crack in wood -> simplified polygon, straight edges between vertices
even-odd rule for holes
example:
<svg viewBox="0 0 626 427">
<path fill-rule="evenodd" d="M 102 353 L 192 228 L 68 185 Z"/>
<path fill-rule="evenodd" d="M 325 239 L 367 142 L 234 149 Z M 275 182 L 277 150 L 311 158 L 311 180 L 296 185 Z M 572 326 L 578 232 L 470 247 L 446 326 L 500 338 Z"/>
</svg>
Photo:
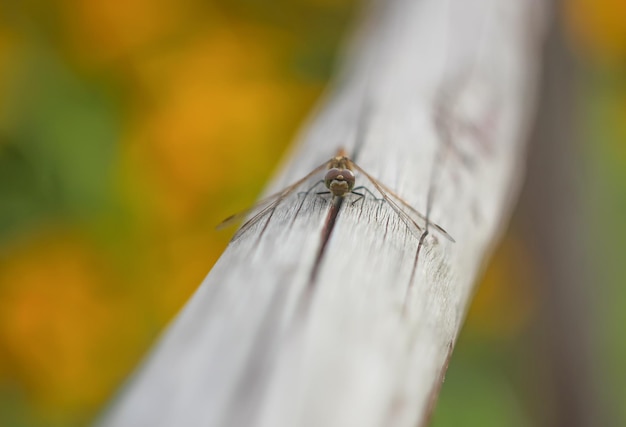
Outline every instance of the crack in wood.
<svg viewBox="0 0 626 427">
<path fill-rule="evenodd" d="M 408 310 L 408 304 L 412 290 L 419 259 L 419 255 L 424 244 L 425 239 L 428 234 L 428 220 L 427 222 L 424 231 L 421 235 L 418 244 L 415 255 L 410 278 L 406 291 L 402 311 L 402 318 L 406 317 Z"/>
<path fill-rule="evenodd" d="M 410 295 L 412 292 L 420 255 L 425 239 L 429 233 L 430 215 L 435 196 L 436 185 L 439 175 L 438 173 L 441 169 L 448 151 L 447 149 L 451 142 L 451 138 L 447 138 L 450 134 L 440 120 L 440 111 L 443 110 L 446 103 L 446 91 L 440 90 L 438 97 L 435 103 L 435 112 L 433 122 L 437 132 L 444 142 L 443 144 L 439 144 L 436 150 L 429 179 L 429 184 L 426 199 L 425 222 L 424 231 L 420 236 L 414 259 L 414 261 L 405 296 L 402 312 L 402 317 L 406 316 L 407 312 Z"/>
<path fill-rule="evenodd" d="M 343 203 L 344 197 L 333 197 L 321 234 L 320 245 L 315 259 L 313 265 L 305 292 L 304 301 L 310 301 L 325 251 L 335 225 L 338 214 Z M 368 128 L 368 120 L 371 116 L 372 109 L 372 105 L 365 92 L 358 112 L 355 133 L 355 140 L 351 159 L 355 162 L 365 141 Z"/>
<path fill-rule="evenodd" d="M 311 271 L 310 278 L 307 288 L 307 293 L 310 294 L 315 283 L 324 253 L 335 225 L 339 211 L 343 203 L 344 197 L 334 197 L 328 212 L 321 235 L 320 246 Z"/>
</svg>

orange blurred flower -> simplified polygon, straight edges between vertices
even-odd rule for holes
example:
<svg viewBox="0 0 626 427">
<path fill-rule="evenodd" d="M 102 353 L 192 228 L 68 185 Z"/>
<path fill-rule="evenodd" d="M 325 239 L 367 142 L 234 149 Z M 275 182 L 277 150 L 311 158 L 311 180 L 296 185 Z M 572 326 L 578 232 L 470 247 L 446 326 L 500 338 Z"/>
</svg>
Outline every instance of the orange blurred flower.
<svg viewBox="0 0 626 427">
<path fill-rule="evenodd" d="M 150 175 L 158 212 L 173 222 L 187 221 L 216 194 L 227 194 L 229 188 L 240 189 L 252 178 L 264 175 L 276 154 L 277 148 L 287 145 L 282 130 L 295 105 L 302 103 L 303 95 L 310 100 L 310 87 L 285 84 L 280 75 L 280 40 L 273 39 L 261 29 L 246 27 L 233 32 L 224 30 L 205 32 L 177 50 L 141 59 L 136 62 L 137 76 L 150 103 L 139 110 L 127 143 L 130 159 L 128 166 L 141 173 L 144 165 L 151 164 L 157 167 L 143 172 Z"/>
<path fill-rule="evenodd" d="M 130 315 L 129 305 L 117 297 L 109 285 L 116 282 L 102 259 L 88 242 L 66 231 L 44 235 L 13 250 L 0 264 L 0 346 L 5 349 L 7 359 L 2 363 L 11 366 L 12 372 L 4 374 L 25 386 L 30 396 L 41 407 L 54 413 L 96 407 L 109 393 L 122 372 L 112 375 L 119 366 L 118 359 L 129 351 L 116 349 L 113 344 L 123 336 L 133 335 L 132 316 L 124 318 L 120 311 Z"/>
<path fill-rule="evenodd" d="M 571 36 L 575 42 L 575 46 L 580 48 L 583 52 L 597 59 L 610 62 L 622 62 L 626 54 L 626 1 L 622 0 L 569 0 L 564 3 L 566 22 L 570 29 Z"/>
<path fill-rule="evenodd" d="M 520 332 L 527 325 L 536 309 L 537 295 L 533 288 L 534 278 L 532 260 L 526 252 L 523 242 L 519 241 L 514 235 L 507 235 L 492 258 L 478 289 L 469 311 L 466 328 L 476 333 L 490 337 L 499 338 L 509 338 Z"/>
<path fill-rule="evenodd" d="M 105 62 L 116 60 L 136 54 L 173 34 L 185 23 L 188 1 L 162 0 L 59 0 L 59 10 L 63 19 L 62 31 L 65 31 L 67 41 L 81 58 L 97 62 Z"/>
</svg>

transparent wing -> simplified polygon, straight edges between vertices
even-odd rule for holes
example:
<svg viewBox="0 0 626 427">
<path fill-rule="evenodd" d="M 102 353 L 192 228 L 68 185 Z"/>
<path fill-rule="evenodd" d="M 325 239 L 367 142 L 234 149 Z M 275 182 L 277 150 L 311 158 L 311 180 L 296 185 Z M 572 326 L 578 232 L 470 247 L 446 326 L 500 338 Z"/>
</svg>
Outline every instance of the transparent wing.
<svg viewBox="0 0 626 427">
<path fill-rule="evenodd" d="M 409 228 L 414 227 L 418 229 L 421 233 L 424 227 L 419 226 L 413 218 L 406 213 L 405 209 L 409 211 L 416 216 L 425 222 L 427 226 L 431 226 L 447 239 L 454 243 L 455 241 L 441 226 L 431 221 L 425 216 L 414 208 L 400 197 L 400 196 L 369 174 L 354 162 L 350 160 L 350 165 L 355 169 L 367 177 L 384 199 L 392 208 L 401 219 Z M 403 208 L 397 205 L 401 204 Z"/>
<path fill-rule="evenodd" d="M 219 230 L 226 228 L 232 225 L 248 216 L 253 212 L 262 208 L 267 207 L 277 201 L 281 195 L 286 189 L 291 188 L 291 185 L 277 193 L 271 195 L 257 202 L 251 206 L 241 211 L 231 215 L 226 218 L 216 225 L 216 229 Z"/>
<path fill-rule="evenodd" d="M 216 226 L 216 229 L 223 229 L 247 217 L 252 213 L 258 210 L 256 214 L 246 221 L 237 232 L 233 238 L 235 240 L 247 231 L 251 227 L 267 214 L 275 210 L 278 205 L 303 183 L 322 170 L 328 165 L 328 161 L 318 166 L 302 178 L 278 192 L 261 200 L 249 208 L 228 217 Z"/>
</svg>

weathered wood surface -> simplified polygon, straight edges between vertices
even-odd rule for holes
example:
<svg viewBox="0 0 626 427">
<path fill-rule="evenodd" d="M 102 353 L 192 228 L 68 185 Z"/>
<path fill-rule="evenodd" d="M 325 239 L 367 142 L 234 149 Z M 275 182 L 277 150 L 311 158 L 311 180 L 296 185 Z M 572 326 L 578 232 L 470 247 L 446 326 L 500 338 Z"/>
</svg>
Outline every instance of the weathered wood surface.
<svg viewBox="0 0 626 427">
<path fill-rule="evenodd" d="M 372 4 L 350 47 L 340 80 L 301 137 L 288 164 L 273 183 L 268 194 L 300 178 L 344 147 L 357 163 L 454 236 L 455 244 L 433 231 L 425 236 L 417 260 L 419 235 L 408 228 L 388 205 L 369 196 L 357 203 L 343 203 L 326 244 L 321 243 L 330 203 L 323 196 L 294 194 L 281 203 L 271 217 L 232 243 L 99 424 L 103 426 L 300 426 L 323 427 L 413 426 L 426 423 L 479 273 L 515 202 L 524 162 L 524 146 L 531 117 L 543 28 L 544 5 L 538 1 L 503 2 L 498 0 L 396 0 Z M 376 190 L 357 172 L 357 184 Z M 303 185 L 303 192 L 321 176 Z"/>
</svg>

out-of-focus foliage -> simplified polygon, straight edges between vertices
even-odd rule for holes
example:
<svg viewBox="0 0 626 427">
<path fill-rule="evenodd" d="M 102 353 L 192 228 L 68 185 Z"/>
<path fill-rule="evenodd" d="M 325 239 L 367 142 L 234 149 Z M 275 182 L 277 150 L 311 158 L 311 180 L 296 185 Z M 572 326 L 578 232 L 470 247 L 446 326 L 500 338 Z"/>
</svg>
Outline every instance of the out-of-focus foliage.
<svg viewBox="0 0 626 427">
<path fill-rule="evenodd" d="M 623 401 L 626 394 L 626 340 L 622 338 L 626 317 L 626 270 L 624 266 L 624 243 L 626 239 L 626 227 L 624 221 L 626 217 L 626 2 L 619 0 L 570 0 L 566 9 L 572 45 L 588 68 L 588 77 L 585 87 L 585 112 L 587 132 L 586 154 L 589 160 L 591 174 L 587 190 L 589 207 L 588 212 L 589 221 L 595 225 L 590 240 L 594 248 L 593 258 L 597 271 L 594 293 L 598 295 L 595 310 L 600 314 L 594 333 L 600 346 L 597 352 L 599 357 L 598 364 L 603 367 L 604 399 L 610 402 L 620 412 L 617 424 L 626 426 L 626 406 Z"/>
<path fill-rule="evenodd" d="M 329 78 L 334 53 L 353 11 L 352 0 L 319 1 L 185 0 L 37 0 L 2 3 L 0 14 L 0 426 L 79 426 L 92 418 L 137 363 L 155 337 L 202 280 L 223 249 L 230 235 L 214 232 L 214 226 L 227 215 L 253 201 L 294 132 Z"/>
<path fill-rule="evenodd" d="M 224 248 L 230 235 L 213 231 L 215 223 L 254 200 L 297 127 L 330 76 L 333 56 L 353 10 L 354 0 L 52 0 L 5 2 L 0 6 L 0 426 L 80 426 L 92 418 L 138 362 L 161 329 L 196 288 Z M 507 237 L 478 294 L 449 373 L 434 422 L 438 426 L 520 426 L 533 424 L 518 386 L 530 375 L 515 370 L 515 360 L 534 356 L 516 344 L 536 312 L 532 259 L 517 237 Z M 610 160 L 612 167 L 603 169 L 611 183 L 623 182 L 626 158 L 626 72 L 626 11 L 621 0 L 568 0 L 564 8 L 573 45 L 588 59 L 604 64 L 600 74 L 609 75 L 610 87 L 592 89 L 590 117 L 611 117 L 608 121 L 590 120 L 590 135 L 623 144 L 589 144 L 600 165 Z M 606 329 L 626 324 L 615 297 Z M 624 339 L 609 362 L 616 367 L 626 358 Z M 626 210 L 624 193 L 613 201 L 618 213 Z M 625 277 L 607 272 L 607 280 L 623 282 Z M 625 382 L 614 391 L 626 396 Z M 609 189 L 599 197 L 609 199 Z"/>
</svg>

